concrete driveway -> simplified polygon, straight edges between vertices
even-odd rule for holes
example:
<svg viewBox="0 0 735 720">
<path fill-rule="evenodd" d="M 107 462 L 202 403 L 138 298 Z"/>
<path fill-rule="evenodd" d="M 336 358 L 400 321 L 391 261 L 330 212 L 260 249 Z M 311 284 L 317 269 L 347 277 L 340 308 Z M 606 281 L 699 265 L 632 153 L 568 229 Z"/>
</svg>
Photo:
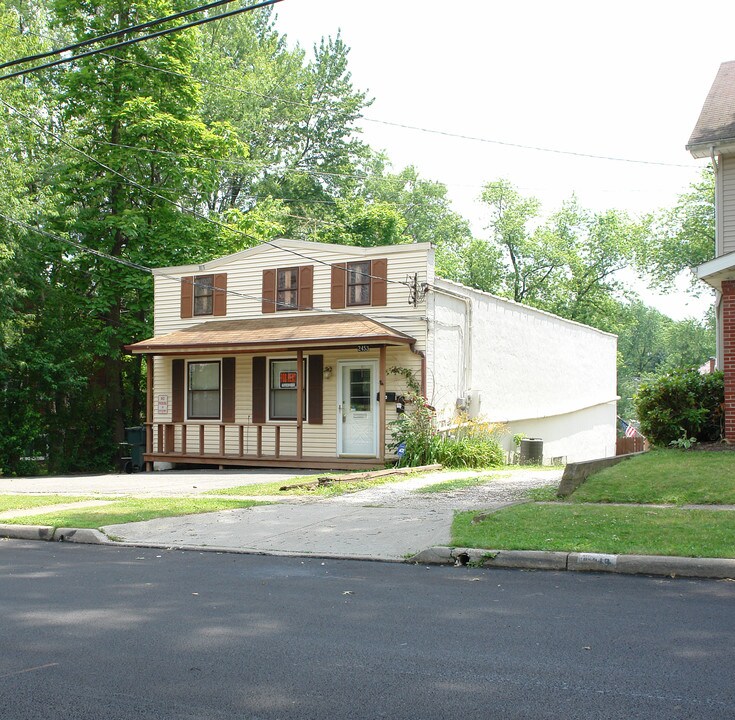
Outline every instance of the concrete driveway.
<svg viewBox="0 0 735 720">
<path fill-rule="evenodd" d="M 291 478 L 317 471 L 257 468 L 253 469 L 169 471 L 126 474 L 78 475 L 45 477 L 6 478 L 0 476 L 0 494 L 13 493 L 35 494 L 46 493 L 77 495 L 84 494 L 163 496 L 195 495 L 211 490 L 222 489 L 239 485 L 272 482 L 288 482 Z"/>
</svg>

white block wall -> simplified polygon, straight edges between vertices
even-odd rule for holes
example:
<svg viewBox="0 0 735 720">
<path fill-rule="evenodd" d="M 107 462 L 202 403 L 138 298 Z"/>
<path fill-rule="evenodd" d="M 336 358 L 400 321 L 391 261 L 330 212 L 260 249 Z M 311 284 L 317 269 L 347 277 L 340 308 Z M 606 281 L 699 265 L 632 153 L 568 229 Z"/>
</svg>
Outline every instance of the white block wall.
<svg viewBox="0 0 735 720">
<path fill-rule="evenodd" d="M 429 349 L 432 371 L 429 376 L 429 397 L 441 421 L 450 423 L 455 415 L 458 398 L 469 398 L 468 409 L 471 415 L 507 425 L 506 448 L 511 450 L 513 433 L 544 439 L 544 458 L 566 457 L 570 462 L 615 454 L 616 336 L 444 280 L 437 280 L 429 301 Z"/>
</svg>

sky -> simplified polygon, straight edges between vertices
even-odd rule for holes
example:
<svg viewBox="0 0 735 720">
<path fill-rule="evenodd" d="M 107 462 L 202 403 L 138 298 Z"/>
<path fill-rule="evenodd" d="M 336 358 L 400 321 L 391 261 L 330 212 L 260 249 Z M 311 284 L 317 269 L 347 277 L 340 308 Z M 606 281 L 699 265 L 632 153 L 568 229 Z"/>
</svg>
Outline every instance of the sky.
<svg viewBox="0 0 735 720">
<path fill-rule="evenodd" d="M 582 206 L 597 211 L 613 208 L 626 211 L 633 217 L 673 205 L 707 163 L 691 157 L 684 149 L 720 63 L 735 58 L 731 29 L 735 24 L 735 2 L 658 0 L 604 2 L 457 0 L 285 0 L 277 6 L 277 26 L 290 43 L 309 49 L 324 36 L 340 34 L 350 49 L 350 67 L 354 85 L 375 99 L 361 123 L 364 139 L 374 148 L 386 151 L 396 171 L 413 164 L 423 177 L 446 184 L 455 209 L 468 219 L 479 236 L 486 234 L 487 217 L 478 199 L 484 183 L 505 177 L 524 194 L 538 197 L 548 215 L 575 193 Z M 675 318 L 700 317 L 711 301 L 676 293 L 658 297 L 638 287 L 645 300 Z M 429 130 L 479 138 L 484 141 L 448 137 Z M 396 127 L 387 123 L 412 126 L 421 130 Z M 595 159 L 582 154 L 622 160 Z"/>
</svg>

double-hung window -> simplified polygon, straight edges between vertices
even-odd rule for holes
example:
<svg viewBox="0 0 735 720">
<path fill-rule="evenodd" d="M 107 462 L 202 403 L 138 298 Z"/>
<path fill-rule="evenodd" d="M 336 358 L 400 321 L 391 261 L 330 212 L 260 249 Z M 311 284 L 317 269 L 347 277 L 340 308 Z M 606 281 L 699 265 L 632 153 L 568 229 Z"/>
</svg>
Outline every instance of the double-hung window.
<svg viewBox="0 0 735 720">
<path fill-rule="evenodd" d="M 360 261 L 358 262 L 352 262 L 347 264 L 347 306 L 371 305 L 371 261 Z"/>
<path fill-rule="evenodd" d="M 297 359 L 270 360 L 269 399 L 269 416 L 271 420 L 297 420 Z M 302 380 L 303 396 L 302 410 L 303 414 L 302 419 L 306 420 L 306 386 L 305 373 Z M 302 371 L 306 368 L 304 363 Z"/>
<path fill-rule="evenodd" d="M 188 419 L 219 419 L 221 410 L 221 374 L 219 361 L 205 361 L 201 362 L 189 362 L 188 367 L 188 383 L 187 388 L 188 394 L 187 413 Z"/>
<path fill-rule="evenodd" d="M 277 281 L 276 310 L 293 310 L 298 308 L 299 304 L 298 292 L 299 280 L 299 267 L 292 267 L 277 270 Z"/>
<path fill-rule="evenodd" d="M 212 315 L 214 310 L 213 298 L 214 298 L 214 275 L 206 275 L 204 276 L 198 276 L 194 279 L 193 300 L 193 316 L 201 316 Z"/>
</svg>

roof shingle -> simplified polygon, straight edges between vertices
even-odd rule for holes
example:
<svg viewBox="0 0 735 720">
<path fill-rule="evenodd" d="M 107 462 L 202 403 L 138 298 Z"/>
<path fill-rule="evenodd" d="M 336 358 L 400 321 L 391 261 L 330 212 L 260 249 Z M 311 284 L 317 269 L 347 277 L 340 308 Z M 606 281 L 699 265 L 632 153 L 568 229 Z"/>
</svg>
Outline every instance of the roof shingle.
<svg viewBox="0 0 735 720">
<path fill-rule="evenodd" d="M 718 143 L 735 140 L 735 60 L 722 63 L 703 106 L 701 113 L 686 148 L 691 150 L 694 146 Z"/>
<path fill-rule="evenodd" d="M 260 318 L 256 319 L 211 321 L 131 344 L 125 348 L 135 354 L 148 353 L 157 354 L 221 349 L 226 351 L 284 347 L 343 346 L 350 344 L 375 343 L 397 345 L 415 343 L 414 338 L 360 314 L 350 314 L 340 315 L 328 314 L 321 316 L 291 316 L 280 318 Z"/>
</svg>

